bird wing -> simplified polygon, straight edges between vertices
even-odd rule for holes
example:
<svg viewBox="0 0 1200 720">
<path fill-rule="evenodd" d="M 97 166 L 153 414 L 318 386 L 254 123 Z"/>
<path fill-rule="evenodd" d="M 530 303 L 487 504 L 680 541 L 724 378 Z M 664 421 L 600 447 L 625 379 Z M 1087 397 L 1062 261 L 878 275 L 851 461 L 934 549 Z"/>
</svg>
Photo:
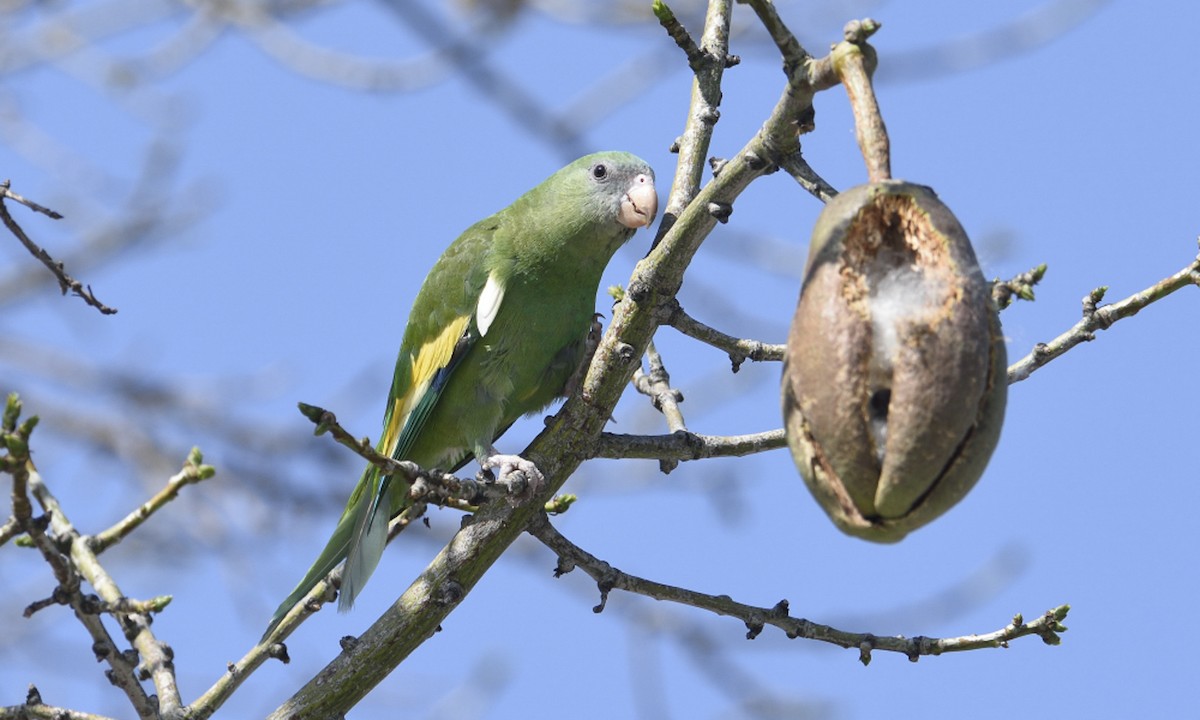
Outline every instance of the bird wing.
<svg viewBox="0 0 1200 720">
<path fill-rule="evenodd" d="M 495 215 L 465 231 L 435 264 L 414 302 L 398 356 L 377 451 L 397 459 L 405 459 L 460 361 L 488 328 L 503 298 L 502 284 L 494 280 L 490 291 L 487 259 L 493 235 L 501 223 Z M 346 559 L 339 606 L 347 609 L 379 562 L 385 543 L 388 520 L 407 498 L 407 482 L 393 483 L 392 478 L 381 474 L 376 466 L 369 465 L 356 485 L 328 543 L 303 578 L 275 612 L 263 637 L 269 636 L 285 615 L 342 561 Z"/>
<path fill-rule="evenodd" d="M 487 260 L 492 236 L 500 225 L 499 219 L 490 218 L 466 231 L 436 263 L 415 301 L 401 347 L 385 412 L 383 432 L 376 450 L 394 459 L 405 459 L 422 432 L 426 422 L 462 359 L 487 331 L 502 302 L 505 289 L 498 273 L 489 273 Z M 347 509 L 352 529 L 348 541 L 339 608 L 347 610 L 381 559 L 390 518 L 407 504 L 408 483 L 401 478 L 381 474 L 378 468 L 369 465 Z"/>
</svg>

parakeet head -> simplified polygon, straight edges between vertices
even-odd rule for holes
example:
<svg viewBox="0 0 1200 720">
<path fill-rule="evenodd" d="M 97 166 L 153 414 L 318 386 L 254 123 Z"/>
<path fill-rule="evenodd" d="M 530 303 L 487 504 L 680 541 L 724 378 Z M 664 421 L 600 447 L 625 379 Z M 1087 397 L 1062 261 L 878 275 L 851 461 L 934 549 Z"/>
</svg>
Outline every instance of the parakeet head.
<svg viewBox="0 0 1200 720">
<path fill-rule="evenodd" d="M 654 181 L 654 172 L 644 160 L 627 152 L 607 151 L 584 156 L 562 169 L 550 179 L 557 185 L 560 181 L 565 192 L 580 198 L 586 221 L 603 224 L 615 223 L 630 231 L 649 226 L 655 219 L 658 201 Z"/>
</svg>

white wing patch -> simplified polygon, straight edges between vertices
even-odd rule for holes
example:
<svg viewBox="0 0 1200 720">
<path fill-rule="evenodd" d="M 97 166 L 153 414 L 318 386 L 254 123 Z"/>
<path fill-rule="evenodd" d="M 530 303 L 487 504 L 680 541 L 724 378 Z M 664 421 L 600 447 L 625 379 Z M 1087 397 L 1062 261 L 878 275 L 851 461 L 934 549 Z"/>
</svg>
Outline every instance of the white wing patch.
<svg viewBox="0 0 1200 720">
<path fill-rule="evenodd" d="M 488 277 L 477 304 L 475 316 L 477 326 L 481 336 L 486 336 L 488 330 L 495 319 L 502 302 L 505 291 L 501 282 L 493 271 Z"/>
</svg>

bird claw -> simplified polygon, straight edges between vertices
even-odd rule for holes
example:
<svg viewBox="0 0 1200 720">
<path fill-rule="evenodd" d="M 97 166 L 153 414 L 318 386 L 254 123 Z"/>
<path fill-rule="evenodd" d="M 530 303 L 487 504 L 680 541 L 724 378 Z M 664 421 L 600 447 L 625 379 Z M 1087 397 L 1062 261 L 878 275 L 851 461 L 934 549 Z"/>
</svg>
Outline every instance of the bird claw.
<svg viewBox="0 0 1200 720">
<path fill-rule="evenodd" d="M 493 454 L 481 461 L 481 475 L 499 484 L 505 485 L 511 498 L 533 497 L 545 483 L 544 476 L 534 463 L 517 455 Z"/>
</svg>

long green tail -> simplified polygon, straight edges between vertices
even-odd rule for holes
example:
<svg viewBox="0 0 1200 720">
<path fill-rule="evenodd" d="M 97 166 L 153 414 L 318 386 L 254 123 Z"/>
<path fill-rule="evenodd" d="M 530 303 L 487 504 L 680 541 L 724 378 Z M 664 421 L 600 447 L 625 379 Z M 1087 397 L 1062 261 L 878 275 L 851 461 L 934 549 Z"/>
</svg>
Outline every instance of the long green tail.
<svg viewBox="0 0 1200 720">
<path fill-rule="evenodd" d="M 359 574 L 374 552 L 374 561 L 367 570 L 368 575 L 377 563 L 383 549 L 383 543 L 371 543 L 354 553 L 355 540 L 361 541 L 361 529 L 371 529 L 371 525 L 383 525 L 382 540 L 386 542 L 387 513 L 380 522 L 370 523 L 371 518 L 363 515 L 379 515 L 375 511 L 379 507 L 377 487 L 379 480 L 377 467 L 368 466 L 352 493 L 331 537 L 317 559 L 294 589 L 278 607 L 272 617 L 262 639 L 270 635 L 291 609 L 349 555 L 353 554 L 363 558 L 354 564 L 361 570 L 352 574 L 349 585 L 344 577 L 340 609 L 348 609 L 365 579 Z"/>
</svg>

